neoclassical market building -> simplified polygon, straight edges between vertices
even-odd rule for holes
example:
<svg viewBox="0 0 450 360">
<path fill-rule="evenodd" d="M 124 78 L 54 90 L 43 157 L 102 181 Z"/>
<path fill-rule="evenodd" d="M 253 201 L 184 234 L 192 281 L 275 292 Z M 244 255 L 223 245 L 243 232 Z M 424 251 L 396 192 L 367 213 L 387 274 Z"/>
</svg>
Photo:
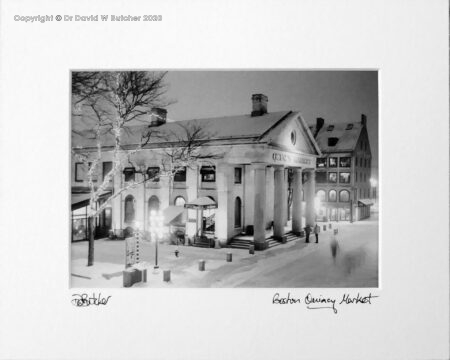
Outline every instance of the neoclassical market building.
<svg viewBox="0 0 450 360">
<path fill-rule="evenodd" d="M 200 226 L 223 246 L 229 245 L 233 238 L 242 234 L 253 235 L 254 248 L 262 250 L 267 247 L 269 237 L 282 242 L 288 233 L 302 235 L 305 225 L 315 225 L 315 179 L 316 159 L 321 153 L 313 135 L 299 112 L 287 111 L 271 113 L 267 111 L 268 98 L 262 94 L 254 94 L 251 99 L 252 111 L 245 115 L 171 122 L 166 122 L 166 110 L 154 109 L 158 116 L 151 124 L 164 132 L 174 132 L 179 122 L 186 126 L 196 124 L 211 136 L 204 150 L 221 155 L 219 159 L 197 163 L 178 172 L 169 187 L 169 179 L 161 176 L 120 194 L 111 203 L 97 220 L 97 228 L 107 227 L 120 231 L 132 228 L 138 223 L 144 230 L 148 230 L 150 210 L 160 209 L 176 215 L 177 207 L 185 220 L 178 220 L 185 228 L 187 237 L 193 237 Z M 156 174 L 160 171 L 161 157 L 159 150 L 166 148 L 169 144 L 155 141 L 137 154 L 135 159 L 138 169 L 125 167 L 121 173 L 117 174 L 107 191 L 111 194 L 132 179 L 139 181 L 139 177 L 151 173 Z M 72 166 L 72 211 L 82 213 L 83 206 L 87 205 L 89 195 L 85 192 L 87 185 L 83 164 L 74 159 Z M 95 150 L 95 143 L 80 131 L 72 135 L 72 144 L 75 151 Z M 131 150 L 137 143 L 143 126 L 137 126 L 124 135 L 123 142 Z M 112 166 L 112 152 L 106 147 L 103 152 L 101 171 L 97 175 L 102 179 Z M 213 209 L 205 209 L 201 215 L 188 205 L 205 198 L 210 199 Z"/>
</svg>

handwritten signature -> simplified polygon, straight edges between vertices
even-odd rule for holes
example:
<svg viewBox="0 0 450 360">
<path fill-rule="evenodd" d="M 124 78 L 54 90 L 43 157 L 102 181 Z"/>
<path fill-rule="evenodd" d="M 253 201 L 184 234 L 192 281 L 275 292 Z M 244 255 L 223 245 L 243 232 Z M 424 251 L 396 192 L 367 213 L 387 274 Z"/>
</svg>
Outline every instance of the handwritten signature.
<svg viewBox="0 0 450 360">
<path fill-rule="evenodd" d="M 314 296 L 309 292 L 303 299 L 299 298 L 292 297 L 289 292 L 286 297 L 282 297 L 279 293 L 275 293 L 272 299 L 272 304 L 278 304 L 282 305 L 291 304 L 299 304 L 303 303 L 307 305 L 307 309 L 311 310 L 320 309 L 331 309 L 336 315 L 338 312 L 337 305 L 362 304 L 372 304 L 372 299 L 380 296 L 375 296 L 370 293 L 366 296 L 362 296 L 358 293 L 356 296 L 352 296 L 346 292 L 342 297 L 339 303 L 337 299 L 332 297 L 325 297 L 321 295 L 317 296 Z"/>
<path fill-rule="evenodd" d="M 93 305 L 99 306 L 102 305 L 107 305 L 108 302 L 111 297 L 112 296 L 102 297 L 100 292 L 97 297 L 94 292 L 92 296 L 90 296 L 86 293 L 82 293 L 84 294 L 73 294 L 72 297 L 74 297 L 71 301 L 71 302 L 74 306 L 81 307 L 85 307 Z"/>
</svg>

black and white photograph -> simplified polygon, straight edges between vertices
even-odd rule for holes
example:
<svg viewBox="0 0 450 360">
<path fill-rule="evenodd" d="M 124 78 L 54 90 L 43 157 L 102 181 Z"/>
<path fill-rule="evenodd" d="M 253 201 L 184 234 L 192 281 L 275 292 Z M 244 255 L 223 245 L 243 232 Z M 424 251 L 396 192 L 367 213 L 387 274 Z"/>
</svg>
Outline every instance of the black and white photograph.
<svg viewBox="0 0 450 360">
<path fill-rule="evenodd" d="M 71 144 L 71 287 L 290 287 L 294 288 L 311 287 L 378 287 L 378 138 L 378 72 L 372 71 L 72 71 Z"/>
<path fill-rule="evenodd" d="M 233 360 L 238 359 L 361 360 L 448 360 L 450 355 L 449 98 L 449 5 L 447 0 L 290 0 L 276 1 L 170 0 L 94 0 L 0 0 L 0 356 L 0 360 L 66 359 Z"/>
</svg>

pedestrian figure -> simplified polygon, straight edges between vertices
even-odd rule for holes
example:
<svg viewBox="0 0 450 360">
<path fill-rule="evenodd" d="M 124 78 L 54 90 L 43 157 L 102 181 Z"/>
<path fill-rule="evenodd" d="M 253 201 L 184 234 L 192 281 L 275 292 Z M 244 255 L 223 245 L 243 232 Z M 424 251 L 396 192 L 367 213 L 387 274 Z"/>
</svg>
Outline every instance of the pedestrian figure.
<svg viewBox="0 0 450 360">
<path fill-rule="evenodd" d="M 304 229 L 306 234 L 306 241 L 304 242 L 309 243 L 309 237 L 311 232 L 311 228 L 308 224 Z"/>
<path fill-rule="evenodd" d="M 320 228 L 318 224 L 316 223 L 315 227 L 314 228 L 314 232 L 316 240 L 316 243 L 318 243 L 318 238 L 320 230 Z"/>
<path fill-rule="evenodd" d="M 330 245 L 331 249 L 331 253 L 333 258 L 333 262 L 336 263 L 336 256 L 339 249 L 339 245 L 337 240 L 336 235 L 333 235 Z"/>
</svg>

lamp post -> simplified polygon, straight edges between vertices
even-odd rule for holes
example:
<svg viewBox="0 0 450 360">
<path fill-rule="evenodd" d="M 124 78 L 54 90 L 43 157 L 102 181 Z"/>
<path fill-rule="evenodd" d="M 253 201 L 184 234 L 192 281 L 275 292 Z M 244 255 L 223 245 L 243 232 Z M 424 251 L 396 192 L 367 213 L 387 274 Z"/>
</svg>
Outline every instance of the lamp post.
<svg viewBox="0 0 450 360">
<path fill-rule="evenodd" d="M 155 270 L 159 269 L 158 260 L 158 245 L 159 239 L 163 238 L 164 228 L 164 218 L 161 210 L 159 211 L 151 210 L 150 215 L 150 227 L 149 229 L 151 237 L 155 242 L 155 264 L 154 268 Z"/>
<path fill-rule="evenodd" d="M 376 192 L 377 180 L 374 178 L 370 178 L 370 182 L 372 190 L 372 197 L 376 202 Z"/>
</svg>

